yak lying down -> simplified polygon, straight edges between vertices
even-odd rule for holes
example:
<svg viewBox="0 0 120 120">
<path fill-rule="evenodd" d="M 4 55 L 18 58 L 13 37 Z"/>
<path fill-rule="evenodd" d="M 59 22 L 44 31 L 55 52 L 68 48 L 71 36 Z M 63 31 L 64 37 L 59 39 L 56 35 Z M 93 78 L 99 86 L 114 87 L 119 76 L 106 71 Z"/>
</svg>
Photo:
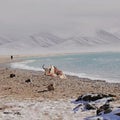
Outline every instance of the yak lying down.
<svg viewBox="0 0 120 120">
<path fill-rule="evenodd" d="M 45 73 L 44 74 L 48 76 L 51 76 L 56 77 L 57 76 L 61 78 L 62 79 L 66 79 L 66 77 L 64 73 L 56 67 L 52 65 L 50 67 L 46 68 L 45 69 L 45 65 L 43 65 L 42 68 L 44 69 Z"/>
</svg>

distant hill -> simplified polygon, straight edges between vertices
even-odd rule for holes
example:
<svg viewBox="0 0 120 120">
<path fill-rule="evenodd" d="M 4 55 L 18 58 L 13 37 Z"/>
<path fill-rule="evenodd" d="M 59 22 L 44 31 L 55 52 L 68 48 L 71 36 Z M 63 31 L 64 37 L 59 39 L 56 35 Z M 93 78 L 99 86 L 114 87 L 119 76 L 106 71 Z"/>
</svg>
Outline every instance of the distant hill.
<svg viewBox="0 0 120 120">
<path fill-rule="evenodd" d="M 8 44 L 12 41 L 7 38 L 0 36 L 0 46 L 6 44 Z"/>
<path fill-rule="evenodd" d="M 50 33 L 44 33 L 34 34 L 20 40 L 11 40 L 7 38 L 3 37 L 0 37 L 0 54 L 40 54 L 51 53 L 55 53 L 78 52 L 85 52 L 106 51 L 120 51 L 120 47 L 119 49 L 120 43 L 120 37 L 118 33 L 114 34 L 106 31 L 104 30 L 100 30 L 98 31 L 97 31 L 95 36 L 91 37 L 87 36 L 83 36 L 79 35 L 68 38 L 67 39 L 61 38 L 57 36 Z"/>
</svg>

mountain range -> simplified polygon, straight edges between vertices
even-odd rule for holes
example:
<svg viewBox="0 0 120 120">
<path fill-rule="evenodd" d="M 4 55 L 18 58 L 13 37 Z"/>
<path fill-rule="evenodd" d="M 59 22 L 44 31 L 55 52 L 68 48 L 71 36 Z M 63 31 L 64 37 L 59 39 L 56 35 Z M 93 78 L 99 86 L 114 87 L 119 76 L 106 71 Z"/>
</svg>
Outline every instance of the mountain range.
<svg viewBox="0 0 120 120">
<path fill-rule="evenodd" d="M 15 40 L 9 39 L 5 37 L 0 37 L 0 54 L 36 54 L 59 53 L 63 53 L 82 52 L 91 52 L 114 51 L 120 51 L 120 47 L 119 49 L 120 43 L 120 37 L 118 33 L 111 33 L 104 30 L 100 30 L 96 32 L 95 36 L 91 37 L 90 36 L 86 36 L 78 35 L 67 38 L 57 37 L 59 36 L 49 33 L 43 33 L 35 34 L 28 36 L 25 38 L 19 40 Z"/>
</svg>

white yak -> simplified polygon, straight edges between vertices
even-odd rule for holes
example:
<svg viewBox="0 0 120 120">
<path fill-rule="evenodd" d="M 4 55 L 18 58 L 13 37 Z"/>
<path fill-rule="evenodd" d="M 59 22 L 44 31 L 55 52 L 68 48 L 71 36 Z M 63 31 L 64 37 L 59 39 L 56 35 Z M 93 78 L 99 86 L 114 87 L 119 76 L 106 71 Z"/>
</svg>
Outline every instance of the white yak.
<svg viewBox="0 0 120 120">
<path fill-rule="evenodd" d="M 44 74 L 48 76 L 53 76 L 54 77 L 58 76 L 62 79 L 66 79 L 66 77 L 64 73 L 56 67 L 52 65 L 50 67 L 46 68 L 44 67 L 45 65 L 42 66 L 42 67 L 45 71 L 45 73 Z"/>
</svg>

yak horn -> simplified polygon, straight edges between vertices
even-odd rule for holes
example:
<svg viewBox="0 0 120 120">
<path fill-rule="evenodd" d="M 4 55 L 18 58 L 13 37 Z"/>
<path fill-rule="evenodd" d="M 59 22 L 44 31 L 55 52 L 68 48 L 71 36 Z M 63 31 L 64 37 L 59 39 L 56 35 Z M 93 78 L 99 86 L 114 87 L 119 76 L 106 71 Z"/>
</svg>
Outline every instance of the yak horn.
<svg viewBox="0 0 120 120">
<path fill-rule="evenodd" d="M 47 69 L 44 67 L 45 65 L 43 63 L 42 67 L 45 71 Z"/>
</svg>

